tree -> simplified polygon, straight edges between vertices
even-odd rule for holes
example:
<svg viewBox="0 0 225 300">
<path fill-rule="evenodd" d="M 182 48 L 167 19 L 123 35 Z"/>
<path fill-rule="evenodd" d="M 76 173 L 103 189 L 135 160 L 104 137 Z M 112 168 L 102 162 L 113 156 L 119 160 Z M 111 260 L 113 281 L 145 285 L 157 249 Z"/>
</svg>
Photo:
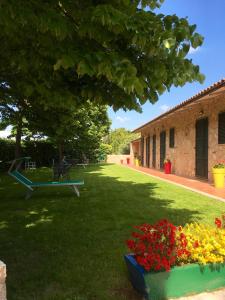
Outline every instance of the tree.
<svg viewBox="0 0 225 300">
<path fill-rule="evenodd" d="M 26 115 L 26 111 L 30 109 L 30 106 L 28 100 L 24 99 L 17 89 L 14 88 L 5 83 L 1 83 L 0 86 L 0 129 L 6 129 L 7 126 L 12 125 L 13 127 L 12 134 L 15 138 L 15 158 L 21 157 L 21 139 L 25 129 L 27 125 Z"/>
<path fill-rule="evenodd" d="M 119 128 L 111 131 L 105 138 L 105 142 L 107 142 L 112 148 L 112 154 L 129 154 L 130 152 L 130 142 L 135 139 L 139 137 L 139 135 L 135 133 L 129 132 L 131 131 L 124 129 L 126 128 Z"/>
<path fill-rule="evenodd" d="M 89 100 L 96 103 L 110 105 L 115 109 L 132 109 L 141 110 L 141 105 L 150 100 L 153 104 L 165 90 L 169 90 L 172 85 L 181 86 L 188 82 L 198 81 L 202 82 L 204 78 L 199 71 L 199 67 L 194 65 L 186 56 L 191 46 L 195 48 L 202 44 L 203 38 L 195 31 L 197 26 L 189 24 L 187 18 L 180 18 L 175 15 L 169 15 L 157 14 L 154 10 L 164 0 L 110 0 L 86 0 L 36 1 L 24 0 L 21 6 L 21 1 L 13 0 L 2 0 L 0 6 L 0 38 L 1 42 L 0 53 L 0 82 L 5 82 L 9 84 L 13 81 L 18 83 L 17 87 L 24 99 L 28 98 L 32 101 L 40 101 L 46 106 L 64 105 L 65 98 L 68 105 Z"/>
<path fill-rule="evenodd" d="M 65 108 L 57 107 L 49 109 L 45 109 L 42 107 L 37 108 L 34 114 L 30 113 L 29 118 L 30 127 L 31 131 L 47 137 L 58 147 L 59 158 L 61 161 L 65 153 L 65 152 L 74 153 L 79 156 L 84 155 L 88 157 L 94 157 L 95 152 L 99 149 L 102 139 L 108 132 L 110 124 L 107 113 L 107 107 L 105 106 L 95 105 L 88 100 L 85 104 Z"/>
</svg>

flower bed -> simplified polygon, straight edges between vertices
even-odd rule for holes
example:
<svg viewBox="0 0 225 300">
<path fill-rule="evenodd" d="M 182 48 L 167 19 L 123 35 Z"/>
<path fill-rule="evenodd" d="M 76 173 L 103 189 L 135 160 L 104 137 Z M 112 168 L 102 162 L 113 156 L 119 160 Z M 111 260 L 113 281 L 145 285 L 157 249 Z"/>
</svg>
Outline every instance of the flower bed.
<svg viewBox="0 0 225 300">
<path fill-rule="evenodd" d="M 225 228 L 224 224 L 225 218 L 224 216 L 220 219 L 216 217 L 214 227 L 202 224 L 194 223 L 188 224 L 183 227 L 177 227 L 166 220 L 161 220 L 154 225 L 144 224 L 140 226 L 136 226 L 136 231 L 132 233 L 133 239 L 127 241 L 128 248 L 135 254 L 126 256 L 125 257 L 132 285 L 148 299 L 166 299 L 169 297 L 178 297 L 216 289 L 225 286 Z"/>
</svg>

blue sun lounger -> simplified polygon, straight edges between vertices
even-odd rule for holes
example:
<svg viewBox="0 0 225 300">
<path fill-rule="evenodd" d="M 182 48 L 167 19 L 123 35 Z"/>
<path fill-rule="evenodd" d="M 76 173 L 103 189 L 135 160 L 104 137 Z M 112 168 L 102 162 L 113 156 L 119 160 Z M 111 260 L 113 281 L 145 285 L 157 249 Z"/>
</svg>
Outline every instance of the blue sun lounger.
<svg viewBox="0 0 225 300">
<path fill-rule="evenodd" d="M 18 182 L 26 187 L 28 190 L 26 198 L 30 197 L 35 188 L 44 187 L 67 186 L 72 188 L 75 193 L 79 198 L 80 194 L 79 191 L 78 186 L 84 185 L 84 181 L 82 180 L 73 180 L 61 181 L 41 182 L 33 182 L 19 172 L 20 166 L 22 165 L 23 161 L 30 159 L 30 157 L 24 157 L 22 158 L 16 159 L 10 162 L 12 164 L 11 165 L 8 171 L 8 174 L 12 177 Z"/>
</svg>

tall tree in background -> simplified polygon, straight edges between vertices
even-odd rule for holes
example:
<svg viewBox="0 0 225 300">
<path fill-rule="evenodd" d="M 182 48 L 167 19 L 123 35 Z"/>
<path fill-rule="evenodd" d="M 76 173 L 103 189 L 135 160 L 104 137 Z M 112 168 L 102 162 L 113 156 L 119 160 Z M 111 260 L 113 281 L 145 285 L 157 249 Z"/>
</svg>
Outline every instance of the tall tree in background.
<svg viewBox="0 0 225 300">
<path fill-rule="evenodd" d="M 68 106 L 89 100 L 96 103 L 111 105 L 115 110 L 119 108 L 141 110 L 141 105 L 150 100 L 153 104 L 165 90 L 169 90 L 172 85 L 181 86 L 187 82 L 202 81 L 204 77 L 199 73 L 199 67 L 194 65 L 191 60 L 186 57 L 191 45 L 194 49 L 202 44 L 203 38 L 195 31 L 197 26 L 189 24 L 187 18 L 180 18 L 175 15 L 164 15 L 155 12 L 155 8 L 159 7 L 163 0 L 130 0 L 86 0 L 36 1 L 0 0 L 0 38 L 1 42 L 0 53 L 0 82 L 18 82 L 18 87 L 23 99 L 37 100 L 47 107 L 64 105 L 66 100 Z"/>
<path fill-rule="evenodd" d="M 139 135 L 123 128 L 119 128 L 111 131 L 105 138 L 105 142 L 110 145 L 111 145 L 112 149 L 112 154 L 129 154 L 130 152 L 130 142 L 135 139 L 139 137 Z"/>
</svg>

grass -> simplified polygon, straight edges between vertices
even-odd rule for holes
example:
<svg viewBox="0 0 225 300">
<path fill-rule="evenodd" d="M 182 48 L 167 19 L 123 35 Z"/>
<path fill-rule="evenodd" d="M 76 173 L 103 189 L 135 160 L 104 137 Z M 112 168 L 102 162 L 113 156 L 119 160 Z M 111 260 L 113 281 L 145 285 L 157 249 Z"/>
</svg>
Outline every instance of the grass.
<svg viewBox="0 0 225 300">
<path fill-rule="evenodd" d="M 24 199 L 25 189 L 8 177 L 1 174 L 0 191 L 0 259 L 6 263 L 8 275 L 7 280 L 8 300 L 136 300 L 140 299 L 129 284 L 123 259 L 123 255 L 127 252 L 124 241 L 129 237 L 132 230 L 132 225 L 140 224 L 146 222 L 154 222 L 161 218 L 167 218 L 176 224 L 182 224 L 193 221 L 201 221 L 207 223 L 212 223 L 215 217 L 225 211 L 225 204 L 190 191 L 163 182 L 121 166 L 113 165 L 104 165 L 100 166 L 92 166 L 85 169 L 77 169 L 73 171 L 72 178 L 85 180 L 85 185 L 81 190 L 81 197 L 77 199 L 69 188 L 49 188 L 37 190 L 29 200 Z M 42 169 L 28 175 L 35 180 L 51 179 L 50 169 Z"/>
</svg>

